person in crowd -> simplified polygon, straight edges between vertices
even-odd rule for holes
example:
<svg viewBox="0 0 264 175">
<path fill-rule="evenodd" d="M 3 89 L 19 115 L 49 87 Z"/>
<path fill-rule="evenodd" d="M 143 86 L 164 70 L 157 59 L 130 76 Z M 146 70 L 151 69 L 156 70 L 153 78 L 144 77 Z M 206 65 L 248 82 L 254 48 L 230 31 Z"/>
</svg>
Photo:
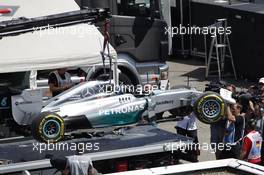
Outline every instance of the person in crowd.
<svg viewBox="0 0 264 175">
<path fill-rule="evenodd" d="M 261 118 L 262 116 L 260 109 L 264 107 L 264 77 L 262 78 L 260 78 L 258 84 L 250 87 L 247 93 L 240 96 L 240 103 L 241 103 L 243 107 L 242 112 L 245 113 L 246 119 L 250 119 L 249 120 L 254 117 L 257 118 Z"/>
<path fill-rule="evenodd" d="M 232 91 L 225 89 L 221 88 L 223 89 L 220 89 L 220 94 L 223 99 L 227 102 L 226 117 L 213 124 L 210 125 L 211 137 L 210 141 L 212 146 L 219 145 L 219 143 L 223 143 L 223 139 L 226 131 L 226 125 L 227 121 L 234 122 L 236 120 L 234 115 L 232 115 L 231 109 L 231 105 L 236 103 L 236 100 L 232 98 Z M 216 151 L 215 153 L 216 159 L 221 159 L 222 157 L 222 153 L 221 151 L 217 149 L 219 147 L 217 146 L 216 147 Z M 235 88 L 233 87 L 232 87 L 233 89 Z"/>
<path fill-rule="evenodd" d="M 263 93 L 264 91 L 264 77 L 260 78 L 258 83 L 259 89 L 259 91 Z"/>
<path fill-rule="evenodd" d="M 59 69 L 50 73 L 49 76 L 48 81 L 49 87 L 53 97 L 58 95 L 64 91 L 67 90 L 73 86 L 71 79 L 71 77 L 69 73 L 67 72 L 67 68 L 63 68 Z"/>
<path fill-rule="evenodd" d="M 262 94 L 258 94 L 258 95 L 254 97 L 256 98 L 254 104 L 253 101 L 250 108 L 252 109 L 252 110 L 255 116 L 255 118 L 260 119 L 263 117 L 262 114 L 264 112 L 260 112 L 263 111 L 264 107 L 264 92 L 260 93 Z"/>
<path fill-rule="evenodd" d="M 238 103 L 236 103 L 231 109 L 232 114 L 235 116 L 236 120 L 234 124 L 235 124 L 235 135 L 234 139 L 236 143 L 237 142 L 241 140 L 244 136 L 245 132 L 245 119 L 241 112 L 242 108 L 242 106 Z"/>
<path fill-rule="evenodd" d="M 227 120 L 223 140 L 224 145 L 225 143 L 225 148 L 221 153 L 221 159 L 232 158 L 239 158 L 240 154 L 241 146 L 240 142 L 241 140 L 244 136 L 245 121 L 243 116 L 241 115 L 241 111 L 242 107 L 240 104 L 236 103 L 237 104 L 230 105 L 230 109 L 233 116 L 235 116 L 235 121 L 233 121 Z M 228 146 L 226 145 L 229 144 Z M 231 146 L 231 150 L 230 148 Z"/>
<path fill-rule="evenodd" d="M 254 96 L 257 95 L 262 94 L 264 91 L 264 77 L 262 78 L 260 78 L 258 84 L 256 85 L 251 86 L 248 90 L 248 93 Z"/>
<path fill-rule="evenodd" d="M 198 142 L 199 144 L 197 130 L 196 117 L 193 111 L 192 113 L 188 114 L 184 117 L 183 116 L 183 120 L 178 121 L 175 127 L 177 134 L 179 134 L 185 136 L 190 137 L 194 139 L 193 142 L 195 144 L 197 144 L 192 147 L 193 150 L 189 150 L 190 155 L 193 155 L 192 159 L 194 160 L 192 161 L 198 162 L 198 157 L 200 154 L 200 150 L 198 149 Z"/>
<path fill-rule="evenodd" d="M 256 120 L 252 119 L 251 120 L 247 122 L 247 124 L 246 129 L 248 134 L 244 137 L 243 141 L 241 154 L 240 157 L 243 160 L 250 162 L 250 163 L 259 164 L 261 163 L 261 154 L 262 142 L 262 138 L 261 134 L 257 131 L 256 130 Z"/>
<path fill-rule="evenodd" d="M 232 92 L 232 96 L 233 98 L 236 94 L 237 93 L 236 86 L 232 84 L 228 85 L 227 85 L 226 89 Z"/>
<path fill-rule="evenodd" d="M 246 113 L 250 113 L 250 109 L 252 112 L 253 108 L 253 104 L 251 100 L 252 99 L 252 95 L 248 93 L 244 93 L 246 94 L 243 94 L 238 97 L 238 103 L 241 104 L 242 108 L 241 112 L 245 117 Z"/>
<path fill-rule="evenodd" d="M 223 92 L 228 96 L 224 97 L 221 93 L 222 89 L 220 89 L 220 94 L 227 103 L 228 105 L 226 112 L 226 117 L 217 122 L 218 123 L 211 124 L 211 142 L 214 145 L 221 143 L 230 144 L 232 145 L 232 149 L 229 151 L 223 150 L 225 151 L 220 151 L 216 149 L 216 159 L 231 158 L 241 158 L 242 141 L 244 140 L 244 136 L 248 134 L 249 130 L 245 129 L 248 123 L 252 120 L 259 121 L 262 117 L 261 109 L 264 107 L 264 78 L 261 78 L 256 86 L 252 86 L 247 93 L 244 93 L 239 95 L 236 91 L 236 87 L 232 85 L 227 85 L 225 89 L 230 91 L 228 92 Z M 232 98 L 228 97 L 231 91 L 232 97 L 238 100 L 238 103 L 234 104 L 229 100 Z M 255 131 L 260 131 L 259 122 L 257 122 Z"/>
<path fill-rule="evenodd" d="M 61 171 L 62 173 L 62 175 L 97 175 L 98 173 L 96 169 L 94 168 L 91 160 L 90 157 L 82 155 L 76 155 L 67 157 L 62 156 L 49 159 L 52 166 L 52 167 L 57 169 L 57 171 Z"/>
<path fill-rule="evenodd" d="M 238 100 L 242 107 L 241 114 L 245 118 L 246 122 L 250 120 L 251 119 L 256 119 L 261 118 L 261 105 L 260 101 L 256 101 L 252 95 L 248 93 L 245 94 L 241 95 L 240 95 Z"/>
<path fill-rule="evenodd" d="M 224 136 L 225 128 L 226 119 L 223 119 L 219 120 L 219 121 L 215 123 L 210 125 L 210 134 L 211 132 L 210 142 L 211 144 L 213 149 L 216 149 L 215 156 L 217 160 L 220 159 L 221 159 L 221 152 L 216 148 L 219 148 L 216 145 L 223 142 L 222 141 Z M 215 146 L 216 146 L 217 147 L 213 147 Z"/>
</svg>

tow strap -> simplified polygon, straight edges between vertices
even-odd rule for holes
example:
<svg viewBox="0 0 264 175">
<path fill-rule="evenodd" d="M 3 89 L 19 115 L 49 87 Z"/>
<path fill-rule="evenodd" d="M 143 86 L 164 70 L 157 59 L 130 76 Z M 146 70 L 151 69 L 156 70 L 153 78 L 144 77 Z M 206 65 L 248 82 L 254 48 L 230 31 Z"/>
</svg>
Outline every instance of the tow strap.
<svg viewBox="0 0 264 175">
<path fill-rule="evenodd" d="M 110 37 L 109 30 L 110 24 L 110 20 L 108 19 L 106 19 L 104 23 L 104 30 L 103 35 L 104 33 L 104 40 L 103 49 L 101 53 L 102 57 L 103 65 L 104 74 L 106 75 L 106 68 L 105 64 L 106 56 L 109 58 L 110 66 L 109 78 L 111 82 L 112 76 L 112 72 L 111 74 L 112 66 L 112 59 L 110 55 L 110 42 L 109 44 Z M 107 49 L 107 54 L 105 53 L 106 51 Z"/>
</svg>

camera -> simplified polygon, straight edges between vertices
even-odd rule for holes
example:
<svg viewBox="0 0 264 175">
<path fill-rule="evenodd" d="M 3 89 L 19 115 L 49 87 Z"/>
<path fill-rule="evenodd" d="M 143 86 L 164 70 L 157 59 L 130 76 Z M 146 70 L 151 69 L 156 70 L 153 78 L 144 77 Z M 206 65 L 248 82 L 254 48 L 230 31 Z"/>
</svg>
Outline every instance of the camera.
<svg viewBox="0 0 264 175">
<path fill-rule="evenodd" d="M 205 92 L 208 91 L 217 92 L 215 93 L 220 93 L 220 89 L 222 88 L 226 88 L 227 86 L 226 82 L 220 81 L 211 81 L 210 83 L 205 85 L 206 86 L 205 88 Z"/>
</svg>

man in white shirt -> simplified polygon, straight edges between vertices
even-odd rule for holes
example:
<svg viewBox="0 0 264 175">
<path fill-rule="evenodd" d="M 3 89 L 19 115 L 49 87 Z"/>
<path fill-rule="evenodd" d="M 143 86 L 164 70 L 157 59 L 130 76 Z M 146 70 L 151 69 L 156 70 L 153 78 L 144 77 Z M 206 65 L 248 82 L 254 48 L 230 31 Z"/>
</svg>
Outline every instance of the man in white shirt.
<svg viewBox="0 0 264 175">
<path fill-rule="evenodd" d="M 52 167 L 57 169 L 57 171 L 61 171 L 62 173 L 62 175 L 96 175 L 98 174 L 97 170 L 93 167 L 92 161 L 89 156 L 83 155 L 76 155 L 67 157 L 61 156 L 60 156 L 53 158 L 53 156 L 50 160 Z"/>
</svg>

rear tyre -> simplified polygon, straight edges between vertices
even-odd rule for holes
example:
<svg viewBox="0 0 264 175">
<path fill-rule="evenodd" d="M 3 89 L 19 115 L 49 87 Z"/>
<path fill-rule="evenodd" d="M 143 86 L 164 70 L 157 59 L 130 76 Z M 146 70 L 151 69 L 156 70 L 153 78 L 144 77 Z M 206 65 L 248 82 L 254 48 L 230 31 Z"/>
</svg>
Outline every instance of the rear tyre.
<svg viewBox="0 0 264 175">
<path fill-rule="evenodd" d="M 41 142 L 50 143 L 54 143 L 58 142 L 62 140 L 64 136 L 65 130 L 64 120 L 58 115 L 54 113 L 43 112 L 38 118 L 37 118 L 32 122 L 31 127 L 32 136 L 38 141 Z"/>
<path fill-rule="evenodd" d="M 224 100 L 219 94 L 212 92 L 207 92 L 199 98 L 198 99 L 195 103 L 194 106 L 194 111 L 196 115 L 197 118 L 204 123 L 209 124 L 215 123 L 221 119 L 224 118 L 226 109 L 226 105 Z"/>
</svg>

